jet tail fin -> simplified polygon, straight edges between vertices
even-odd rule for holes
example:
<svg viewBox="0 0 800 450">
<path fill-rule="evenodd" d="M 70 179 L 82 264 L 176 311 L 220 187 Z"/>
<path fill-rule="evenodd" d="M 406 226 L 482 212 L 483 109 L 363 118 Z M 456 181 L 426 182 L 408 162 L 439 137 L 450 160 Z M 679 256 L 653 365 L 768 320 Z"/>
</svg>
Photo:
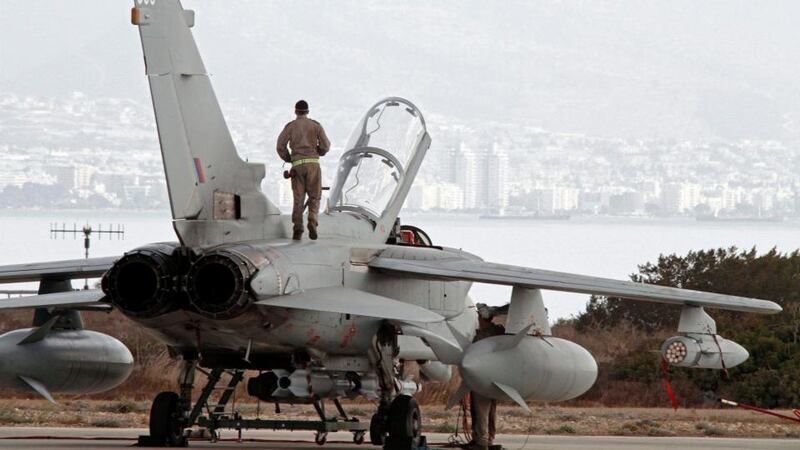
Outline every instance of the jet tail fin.
<svg viewBox="0 0 800 450">
<path fill-rule="evenodd" d="M 194 12 L 183 9 L 178 0 L 136 0 L 131 16 L 132 21 L 139 29 L 158 131 L 173 217 L 178 234 L 185 245 L 211 245 L 233 240 L 254 239 L 264 237 L 267 216 L 279 215 L 280 211 L 261 193 L 260 184 L 265 174 L 264 165 L 245 162 L 238 155 L 190 29 L 194 24 Z M 209 222 L 225 222 L 216 227 L 210 226 Z M 192 228 L 191 222 L 203 222 Z"/>
</svg>

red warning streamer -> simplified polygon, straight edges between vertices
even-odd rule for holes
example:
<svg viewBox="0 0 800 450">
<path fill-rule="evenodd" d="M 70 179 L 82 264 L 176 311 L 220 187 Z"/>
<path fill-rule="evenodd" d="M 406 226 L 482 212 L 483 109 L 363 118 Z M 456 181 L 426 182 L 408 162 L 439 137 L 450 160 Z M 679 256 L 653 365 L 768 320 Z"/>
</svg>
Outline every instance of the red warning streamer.
<svg viewBox="0 0 800 450">
<path fill-rule="evenodd" d="M 678 408 L 678 403 L 671 384 L 670 377 L 669 363 L 662 357 L 661 363 L 663 374 L 665 384 L 666 392 L 671 402 L 671 405 L 676 412 Z"/>
<path fill-rule="evenodd" d="M 792 411 L 795 417 L 778 413 L 776 412 L 761 408 L 751 405 L 739 403 L 732 401 L 724 399 L 718 400 L 723 404 L 757 412 L 792 421 L 800 423 L 800 408 Z"/>
</svg>

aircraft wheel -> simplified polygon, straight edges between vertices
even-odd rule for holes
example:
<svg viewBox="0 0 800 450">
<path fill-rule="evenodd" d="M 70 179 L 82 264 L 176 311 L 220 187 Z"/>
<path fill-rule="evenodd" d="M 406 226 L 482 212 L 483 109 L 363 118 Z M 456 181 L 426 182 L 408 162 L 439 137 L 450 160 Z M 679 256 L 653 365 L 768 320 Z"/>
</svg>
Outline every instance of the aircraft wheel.
<svg viewBox="0 0 800 450">
<path fill-rule="evenodd" d="M 315 443 L 320 446 L 324 445 L 327 441 L 328 432 L 317 432 L 315 435 Z"/>
<path fill-rule="evenodd" d="M 400 395 L 394 399 L 390 406 L 388 419 L 389 427 L 389 435 L 393 440 L 400 439 L 404 440 L 408 439 L 413 440 L 417 438 L 421 435 L 421 412 L 417 402 L 413 397 L 406 395 Z"/>
<path fill-rule="evenodd" d="M 372 445 L 383 446 L 385 442 L 385 437 L 386 433 L 385 426 L 385 418 L 380 414 L 375 413 L 372 417 L 370 423 L 370 441 Z"/>
<path fill-rule="evenodd" d="M 357 445 L 362 445 L 365 441 L 365 432 L 363 431 L 356 431 L 355 433 L 354 431 L 353 442 Z"/>
<path fill-rule="evenodd" d="M 181 447 L 186 446 L 187 441 L 183 433 L 183 427 L 180 421 L 181 415 L 179 397 L 177 393 L 168 391 L 159 393 L 155 398 L 152 404 L 150 413 L 149 428 L 151 437 L 172 447 Z"/>
</svg>

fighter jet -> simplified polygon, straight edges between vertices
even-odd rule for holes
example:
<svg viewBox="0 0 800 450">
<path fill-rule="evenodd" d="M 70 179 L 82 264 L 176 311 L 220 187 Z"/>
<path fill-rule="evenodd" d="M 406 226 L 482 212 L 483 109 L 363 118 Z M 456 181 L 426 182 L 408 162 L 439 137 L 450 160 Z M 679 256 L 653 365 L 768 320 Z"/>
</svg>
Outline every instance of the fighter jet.
<svg viewBox="0 0 800 450">
<path fill-rule="evenodd" d="M 597 379 L 597 365 L 592 355 L 578 344 L 552 336 L 541 290 L 568 291 L 671 304 L 681 309 L 677 336 L 666 341 L 661 352 L 670 364 L 702 368 L 732 367 L 749 357 L 744 347 L 720 337 L 706 307 L 772 315 L 782 309 L 774 302 L 486 262 L 465 251 L 435 245 L 422 229 L 400 223 L 399 214 L 432 141 L 422 113 L 411 101 L 391 96 L 369 107 L 344 148 L 316 241 L 292 241 L 290 220 L 260 191 L 265 165 L 244 161 L 237 152 L 191 32 L 196 16 L 175 0 L 136 0 L 130 19 L 139 30 L 154 109 L 177 242 L 147 244 L 117 257 L 0 266 L 0 283 L 39 281 L 40 295 L 1 301 L 0 309 L 35 308 L 34 328 L 9 332 L 0 338 L 0 384 L 35 391 L 50 399 L 57 392 L 86 393 L 109 389 L 124 381 L 131 369 L 132 355 L 115 338 L 82 329 L 79 314 L 114 308 L 159 339 L 183 365 L 175 391 L 158 393 L 152 404 L 148 445 L 184 445 L 191 427 L 217 429 L 280 428 L 317 430 L 317 443 L 324 444 L 327 432 L 347 429 L 360 444 L 368 432 L 371 443 L 393 449 L 415 449 L 421 442 L 421 411 L 414 398 L 422 385 L 404 374 L 403 361 L 419 361 L 423 380 L 447 381 L 456 366 L 464 382 L 450 401 L 452 405 L 470 390 L 498 400 L 511 400 L 529 412 L 527 401 L 566 401 L 587 392 Z M 468 293 L 473 282 L 513 286 L 506 326 L 507 334 L 472 343 L 478 317 Z M 245 418 L 226 409 L 235 387 L 246 378 L 248 395 L 273 404 L 313 403 L 321 420 L 305 422 Z M 376 400 L 378 407 L 369 424 L 356 421 L 342 408 L 339 399 L 359 397 Z M 69 280 L 102 276 L 102 289 L 74 291 Z M 206 375 L 200 396 L 193 399 L 196 371 Z M 338 420 L 323 409 L 326 400 L 337 405 Z"/>
</svg>

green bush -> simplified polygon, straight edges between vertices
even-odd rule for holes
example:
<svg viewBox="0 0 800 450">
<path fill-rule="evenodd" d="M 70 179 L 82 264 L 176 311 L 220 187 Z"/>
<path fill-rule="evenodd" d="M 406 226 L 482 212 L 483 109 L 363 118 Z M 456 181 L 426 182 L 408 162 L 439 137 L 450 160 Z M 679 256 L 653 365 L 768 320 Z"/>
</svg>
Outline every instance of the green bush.
<svg viewBox="0 0 800 450">
<path fill-rule="evenodd" d="M 800 402 L 800 257 L 797 251 L 784 255 L 773 249 L 760 256 L 755 250 L 719 249 L 690 251 L 686 256 L 661 255 L 656 262 L 639 266 L 639 272 L 631 276 L 633 281 L 772 300 L 784 307 L 783 313 L 772 315 L 748 314 L 718 310 L 710 311 L 717 323 L 718 333 L 745 346 L 750 351 L 750 358 L 740 366 L 729 370 L 729 377 L 720 371 L 671 368 L 672 379 L 691 383 L 694 392 L 713 391 L 741 402 L 769 408 L 797 406 Z M 586 332 L 598 328 L 610 328 L 629 323 L 653 336 L 676 332 L 680 309 L 669 305 L 629 301 L 617 298 L 592 297 L 587 305 L 586 311 L 574 319 L 576 330 Z M 660 347 L 661 340 L 654 337 L 641 343 L 625 355 L 611 362 L 609 370 L 613 380 L 645 382 L 651 387 L 662 380 L 659 357 L 654 351 Z M 687 403 L 697 403 L 693 398 Z"/>
</svg>

